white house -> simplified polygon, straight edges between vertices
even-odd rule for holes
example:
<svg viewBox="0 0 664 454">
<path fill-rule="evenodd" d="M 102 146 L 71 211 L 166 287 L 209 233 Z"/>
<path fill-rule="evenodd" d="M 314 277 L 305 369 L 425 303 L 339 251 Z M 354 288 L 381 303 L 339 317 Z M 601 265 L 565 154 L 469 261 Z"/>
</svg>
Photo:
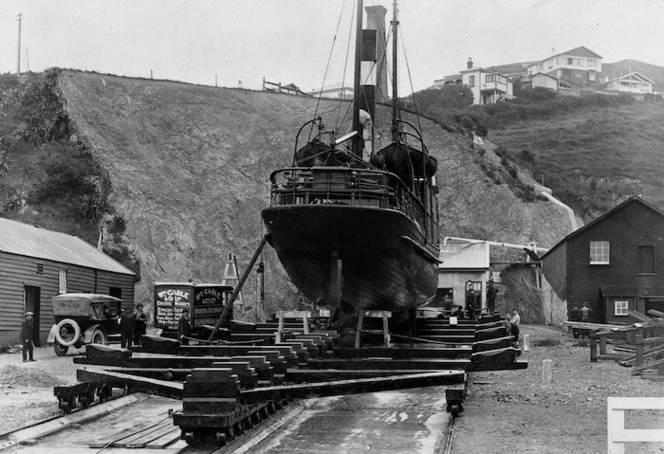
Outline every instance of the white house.
<svg viewBox="0 0 664 454">
<path fill-rule="evenodd" d="M 349 87 L 339 81 L 338 83 L 333 84 L 326 86 L 321 89 L 311 91 L 310 94 L 314 97 L 318 97 L 336 99 L 353 99 L 354 91 L 352 87 Z"/>
<path fill-rule="evenodd" d="M 606 82 L 604 84 L 607 90 L 632 93 L 644 94 L 653 92 L 653 88 L 654 82 L 638 72 L 632 72 L 628 74 Z"/>
<path fill-rule="evenodd" d="M 527 70 L 528 75 L 534 75 L 538 73 L 543 73 L 558 79 L 561 87 L 582 87 L 591 86 L 599 84 L 599 79 L 598 74 L 602 72 L 602 57 L 585 47 L 581 46 L 574 49 L 561 53 L 553 55 L 545 59 L 530 65 Z"/>
<path fill-rule="evenodd" d="M 501 74 L 480 68 L 473 68 L 473 62 L 470 58 L 467 63 L 467 69 L 455 74 L 447 76 L 442 79 L 435 80 L 432 88 L 441 88 L 445 85 L 454 83 L 467 85 L 473 94 L 473 104 L 493 104 L 513 98 L 513 83 L 509 78 Z"/>
<path fill-rule="evenodd" d="M 538 73 L 524 77 L 521 81 L 521 87 L 540 88 L 547 88 L 551 90 L 558 91 L 559 87 L 559 81 L 554 77 L 550 75 L 543 73 Z"/>
<path fill-rule="evenodd" d="M 452 296 L 453 305 L 465 307 L 466 297 L 468 288 L 472 288 L 484 307 L 485 306 L 486 284 L 490 277 L 489 262 L 489 244 L 485 242 L 472 243 L 450 239 L 445 241 L 440 253 L 440 258 L 442 262 L 439 266 L 439 272 L 438 285 L 439 293 Z"/>
</svg>

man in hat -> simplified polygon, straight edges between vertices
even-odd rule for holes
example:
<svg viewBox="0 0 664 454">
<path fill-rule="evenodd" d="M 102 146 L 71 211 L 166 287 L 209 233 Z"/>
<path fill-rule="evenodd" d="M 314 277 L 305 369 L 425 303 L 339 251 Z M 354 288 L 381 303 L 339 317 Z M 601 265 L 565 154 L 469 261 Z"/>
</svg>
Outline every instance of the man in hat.
<svg viewBox="0 0 664 454">
<path fill-rule="evenodd" d="M 33 357 L 34 324 L 33 319 L 33 312 L 26 312 L 24 321 L 22 322 L 21 333 L 20 335 L 23 347 L 22 354 L 23 362 L 30 361 L 36 361 Z"/>
<path fill-rule="evenodd" d="M 189 311 L 186 307 L 182 311 L 181 316 L 178 321 L 178 338 L 180 339 L 181 345 L 188 345 L 189 343 L 188 339 L 191 333 L 191 326 L 189 318 Z"/>
<path fill-rule="evenodd" d="M 493 315 L 495 311 L 495 302 L 498 292 L 497 288 L 494 285 L 493 279 L 488 280 L 487 293 L 487 304 L 489 311 L 489 315 Z"/>
<path fill-rule="evenodd" d="M 121 317 L 120 321 L 121 343 L 121 348 L 129 348 L 132 346 L 132 342 L 134 338 L 135 329 L 136 313 L 133 311 L 128 309 L 123 311 Z"/>
<path fill-rule="evenodd" d="M 141 340 L 142 336 L 146 334 L 147 320 L 147 315 L 144 311 L 142 302 L 136 305 L 134 336 L 134 345 L 139 346 L 141 345 Z"/>
</svg>

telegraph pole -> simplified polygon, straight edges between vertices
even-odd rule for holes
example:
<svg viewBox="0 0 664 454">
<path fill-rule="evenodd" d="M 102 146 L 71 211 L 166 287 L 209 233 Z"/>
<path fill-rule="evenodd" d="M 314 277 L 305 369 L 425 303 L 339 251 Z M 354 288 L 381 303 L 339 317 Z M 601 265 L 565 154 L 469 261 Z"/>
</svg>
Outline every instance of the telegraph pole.
<svg viewBox="0 0 664 454">
<path fill-rule="evenodd" d="M 17 60 L 17 75 L 20 75 L 20 68 L 21 46 L 21 31 L 22 13 L 17 14 L 18 26 L 18 39 Z"/>
</svg>

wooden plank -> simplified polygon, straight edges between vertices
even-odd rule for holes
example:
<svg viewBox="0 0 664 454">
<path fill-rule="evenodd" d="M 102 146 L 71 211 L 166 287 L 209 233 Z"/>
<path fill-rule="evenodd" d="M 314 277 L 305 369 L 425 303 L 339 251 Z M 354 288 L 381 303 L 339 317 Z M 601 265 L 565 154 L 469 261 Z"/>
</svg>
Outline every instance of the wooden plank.
<svg viewBox="0 0 664 454">
<path fill-rule="evenodd" d="M 642 313 L 638 311 L 631 310 L 627 310 L 627 314 L 640 321 L 646 323 L 652 323 L 653 319 Z"/>
<path fill-rule="evenodd" d="M 308 365 L 312 369 L 364 370 L 362 369 L 377 370 L 384 370 L 388 369 L 401 370 L 454 370 L 481 371 L 506 370 L 527 369 L 527 361 L 499 362 L 489 362 L 475 363 L 467 359 L 397 359 L 393 360 L 387 359 L 376 359 L 368 358 L 366 359 L 315 359 L 309 360 Z"/>
<path fill-rule="evenodd" d="M 180 440 L 180 436 L 181 432 L 179 428 L 175 428 L 171 431 L 157 439 L 148 443 L 144 447 L 148 449 L 163 449 L 175 443 Z"/>
<path fill-rule="evenodd" d="M 151 426 L 138 430 L 133 434 L 120 440 L 114 442 L 111 446 L 121 448 L 130 447 L 131 444 L 137 445 L 137 440 L 143 439 L 147 436 L 150 437 L 153 432 L 166 429 L 169 431 L 173 429 L 172 421 L 170 417 L 165 420 Z M 139 441 L 137 447 L 142 447 L 145 443 Z M 159 437 L 155 436 L 152 440 Z"/>
<path fill-rule="evenodd" d="M 651 368 L 657 366 L 661 364 L 664 364 L 664 358 L 649 363 L 638 366 L 635 366 L 632 370 L 632 374 L 634 375 L 639 372 L 643 370 Z"/>
<path fill-rule="evenodd" d="M 472 349 L 466 345 L 462 347 L 446 348 L 442 347 L 428 348 L 403 348 L 367 347 L 359 349 L 349 348 L 335 348 L 333 351 L 334 356 L 338 358 L 382 357 L 387 357 L 395 359 L 420 358 L 436 358 L 440 359 L 447 358 L 469 358 L 472 353 Z"/>
<path fill-rule="evenodd" d="M 148 433 L 146 433 L 130 442 L 124 442 L 126 448 L 144 448 L 149 443 L 153 442 L 162 437 L 178 429 L 174 426 L 171 417 L 167 421 L 168 424 L 161 426 L 153 430 Z"/>
<path fill-rule="evenodd" d="M 605 330 L 609 330 L 615 328 L 619 329 L 621 328 L 625 328 L 625 325 L 607 324 L 603 324 L 584 322 L 564 321 L 563 324 L 574 328 L 583 329 L 594 330 L 596 331 L 604 329 Z"/>
<path fill-rule="evenodd" d="M 286 378 L 289 383 L 314 383 L 327 381 L 346 380 L 381 377 L 396 375 L 419 374 L 432 372 L 429 370 L 341 370 L 321 369 L 317 370 L 307 369 L 287 369 Z"/>
<path fill-rule="evenodd" d="M 387 377 L 345 380 L 317 383 L 259 388 L 252 390 L 241 391 L 240 400 L 245 403 L 256 403 L 281 399 L 307 398 L 338 395 L 343 395 L 384 391 L 429 386 L 437 386 L 462 382 L 467 378 L 464 371 L 445 371 L 443 372 L 430 372 L 422 374 L 392 375 Z"/>
<path fill-rule="evenodd" d="M 103 371 L 94 371 L 87 369 L 79 369 L 77 372 L 77 380 L 82 381 L 100 381 L 121 388 L 126 386 L 130 392 L 145 392 L 151 394 L 172 398 L 181 399 L 183 394 L 183 384 L 154 379 L 143 377 L 138 377 L 127 374 Z"/>
</svg>

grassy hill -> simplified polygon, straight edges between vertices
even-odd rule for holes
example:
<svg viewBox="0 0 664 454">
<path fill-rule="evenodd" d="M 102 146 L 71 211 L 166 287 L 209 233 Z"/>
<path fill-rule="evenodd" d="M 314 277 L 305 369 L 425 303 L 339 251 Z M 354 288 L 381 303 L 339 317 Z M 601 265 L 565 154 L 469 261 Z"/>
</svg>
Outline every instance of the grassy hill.
<svg viewBox="0 0 664 454">
<path fill-rule="evenodd" d="M 4 93 L 0 101 L 15 107 L 0 123 L 4 142 L 11 143 L 0 156 L 6 170 L 0 173 L 0 215 L 76 234 L 95 244 L 101 230 L 104 249 L 133 264 L 142 277 L 137 286 L 137 300 L 151 301 L 154 281 L 220 281 L 228 252 L 236 254 L 242 272 L 264 233 L 259 212 L 269 204 L 269 176 L 272 171 L 291 162 L 295 135 L 301 125 L 317 112 L 330 124 L 336 117 L 339 102 L 286 95 L 72 71 L 54 71 L 45 76 L 35 75 L 35 86 L 57 96 L 50 114 L 37 118 L 35 130 L 49 132 L 33 144 L 18 133 L 41 108 Z M 490 146 L 473 145 L 473 136 L 427 119 L 419 118 L 430 151 L 438 160 L 439 207 L 442 235 L 524 244 L 533 240 L 543 247 L 551 246 L 570 231 L 566 214 L 552 204 L 534 198 L 524 187 L 525 175 L 513 168 L 506 168 Z M 272 250 L 266 248 L 268 314 L 279 308 L 295 308 L 296 294 Z M 383 142 L 389 139 L 388 108 L 380 106 L 377 122 Z M 246 304 L 256 303 L 257 278 L 254 272 L 244 288 Z M 66 127 L 50 134 L 58 117 Z M 68 207 L 72 200 L 79 202 L 73 210 Z"/>
<path fill-rule="evenodd" d="M 489 138 L 505 148 L 513 157 L 535 155 L 538 165 L 534 177 L 553 189 L 555 194 L 590 218 L 612 207 L 629 195 L 641 195 L 647 200 L 664 209 L 664 103 L 639 102 L 620 106 L 585 108 L 560 112 L 556 115 L 540 119 L 522 119 L 490 130 Z"/>
</svg>

